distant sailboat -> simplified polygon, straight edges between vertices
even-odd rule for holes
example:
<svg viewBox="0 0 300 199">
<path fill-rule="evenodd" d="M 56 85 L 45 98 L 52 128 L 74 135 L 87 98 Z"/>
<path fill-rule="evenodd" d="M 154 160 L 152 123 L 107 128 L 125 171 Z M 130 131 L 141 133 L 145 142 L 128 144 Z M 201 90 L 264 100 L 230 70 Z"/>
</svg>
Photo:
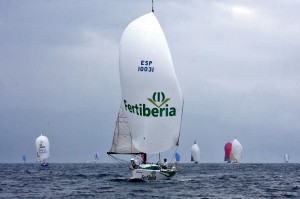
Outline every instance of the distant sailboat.
<svg viewBox="0 0 300 199">
<path fill-rule="evenodd" d="M 22 158 L 23 162 L 26 163 L 26 155 L 23 155 Z"/>
<path fill-rule="evenodd" d="M 233 143 L 228 142 L 225 144 L 224 149 L 225 154 L 224 161 L 227 161 L 229 163 L 237 163 L 241 160 L 242 156 L 242 146 L 238 140 L 236 139 L 235 139 L 231 142 Z"/>
<path fill-rule="evenodd" d="M 97 162 L 99 159 L 99 153 L 97 152 L 95 152 L 94 157 L 94 162 Z"/>
<path fill-rule="evenodd" d="M 288 163 L 289 161 L 289 156 L 290 155 L 286 154 L 285 153 L 284 158 L 285 163 Z"/>
<path fill-rule="evenodd" d="M 36 143 L 36 149 L 37 161 L 43 163 L 40 165 L 44 167 L 48 166 L 48 163 L 46 163 L 46 159 L 50 158 L 49 157 L 49 141 L 47 137 L 42 135 L 38 137 L 37 136 Z"/>
<path fill-rule="evenodd" d="M 183 100 L 181 91 L 174 69 L 170 52 L 164 34 L 158 21 L 153 12 L 152 12 L 135 20 L 129 24 L 123 33 L 120 45 L 120 69 L 119 67 L 122 93 L 122 99 L 114 133 L 113 141 L 111 149 L 108 153 L 109 155 L 120 154 L 142 154 L 143 162 L 137 165 L 134 159 L 132 160 L 131 179 L 136 180 L 156 180 L 169 179 L 175 175 L 176 169 L 163 169 L 160 165 L 147 162 L 147 154 L 157 154 L 178 146 L 179 141 L 181 121 L 183 106 Z"/>
<path fill-rule="evenodd" d="M 176 152 L 175 155 L 176 162 L 180 162 L 180 154 Z"/>
<path fill-rule="evenodd" d="M 197 163 L 200 161 L 200 151 L 199 147 L 196 142 L 195 140 L 195 142 L 192 146 L 191 149 L 191 161 Z"/>
<path fill-rule="evenodd" d="M 173 169 L 178 169 L 179 164 L 178 164 L 180 161 L 180 154 L 176 152 L 175 155 L 175 160 L 176 160 L 174 164 Z"/>
</svg>

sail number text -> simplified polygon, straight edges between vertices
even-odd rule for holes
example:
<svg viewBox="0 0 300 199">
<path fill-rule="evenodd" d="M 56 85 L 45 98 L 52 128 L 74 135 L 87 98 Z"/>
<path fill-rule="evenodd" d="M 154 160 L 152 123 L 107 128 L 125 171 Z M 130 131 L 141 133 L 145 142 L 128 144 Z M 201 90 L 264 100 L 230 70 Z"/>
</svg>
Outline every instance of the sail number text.
<svg viewBox="0 0 300 199">
<path fill-rule="evenodd" d="M 145 72 L 154 72 L 154 67 L 150 66 L 153 62 L 148 60 L 141 60 L 140 66 L 138 67 L 138 71 Z"/>
</svg>

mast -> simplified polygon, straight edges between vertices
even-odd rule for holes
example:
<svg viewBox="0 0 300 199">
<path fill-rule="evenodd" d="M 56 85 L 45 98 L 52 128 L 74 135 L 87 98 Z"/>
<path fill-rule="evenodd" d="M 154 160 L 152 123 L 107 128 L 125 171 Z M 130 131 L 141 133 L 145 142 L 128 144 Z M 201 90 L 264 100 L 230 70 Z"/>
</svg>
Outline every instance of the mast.
<svg viewBox="0 0 300 199">
<path fill-rule="evenodd" d="M 153 0 L 152 1 L 152 11 L 154 14 L 154 5 Z"/>
</svg>

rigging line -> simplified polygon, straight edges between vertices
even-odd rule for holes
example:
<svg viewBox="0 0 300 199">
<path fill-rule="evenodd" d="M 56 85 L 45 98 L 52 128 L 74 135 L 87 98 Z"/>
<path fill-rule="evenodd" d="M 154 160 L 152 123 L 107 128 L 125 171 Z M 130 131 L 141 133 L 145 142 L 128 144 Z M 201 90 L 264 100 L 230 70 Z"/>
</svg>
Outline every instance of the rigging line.
<svg viewBox="0 0 300 199">
<path fill-rule="evenodd" d="M 182 97 L 183 103 L 182 102 L 182 107 L 181 111 L 182 109 L 181 114 L 181 118 L 179 130 L 179 134 L 178 139 L 176 145 L 178 149 L 179 143 L 179 141 L 181 129 L 182 122 L 183 110 L 184 104 L 184 100 Z M 177 149 L 176 148 L 176 150 L 177 150 Z"/>
<path fill-rule="evenodd" d="M 161 163 L 161 154 L 159 152 L 159 163 Z"/>
</svg>

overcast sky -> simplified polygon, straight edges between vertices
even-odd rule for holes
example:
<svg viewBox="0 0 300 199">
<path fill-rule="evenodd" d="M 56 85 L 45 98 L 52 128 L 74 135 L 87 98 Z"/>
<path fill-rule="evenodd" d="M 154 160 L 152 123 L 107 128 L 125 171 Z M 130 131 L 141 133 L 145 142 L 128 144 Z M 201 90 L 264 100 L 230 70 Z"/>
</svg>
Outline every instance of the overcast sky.
<svg viewBox="0 0 300 199">
<path fill-rule="evenodd" d="M 238 0 L 155 0 L 155 13 L 163 29 L 170 48 L 176 73 L 181 86 L 185 101 L 179 150 L 183 162 L 190 162 L 190 150 L 195 139 L 200 147 L 202 163 L 223 162 L 224 154 L 224 144 L 236 137 L 243 146 L 244 154 L 242 162 L 249 163 L 283 162 L 284 153 L 289 153 L 291 162 L 300 162 L 300 17 L 300 0 L 266 0 L 262 1 Z M 35 162 L 35 139 L 42 133 L 48 137 L 50 142 L 50 162 L 91 162 L 95 151 L 100 152 L 100 162 L 113 162 L 106 154 L 110 147 L 121 97 L 119 74 L 119 42 L 123 31 L 131 21 L 151 11 L 151 0 L 94 0 L 84 1 L 62 0 L 20 1 L 0 0 L 0 162 L 22 162 L 22 154 L 26 154 L 29 162 Z"/>
</svg>

